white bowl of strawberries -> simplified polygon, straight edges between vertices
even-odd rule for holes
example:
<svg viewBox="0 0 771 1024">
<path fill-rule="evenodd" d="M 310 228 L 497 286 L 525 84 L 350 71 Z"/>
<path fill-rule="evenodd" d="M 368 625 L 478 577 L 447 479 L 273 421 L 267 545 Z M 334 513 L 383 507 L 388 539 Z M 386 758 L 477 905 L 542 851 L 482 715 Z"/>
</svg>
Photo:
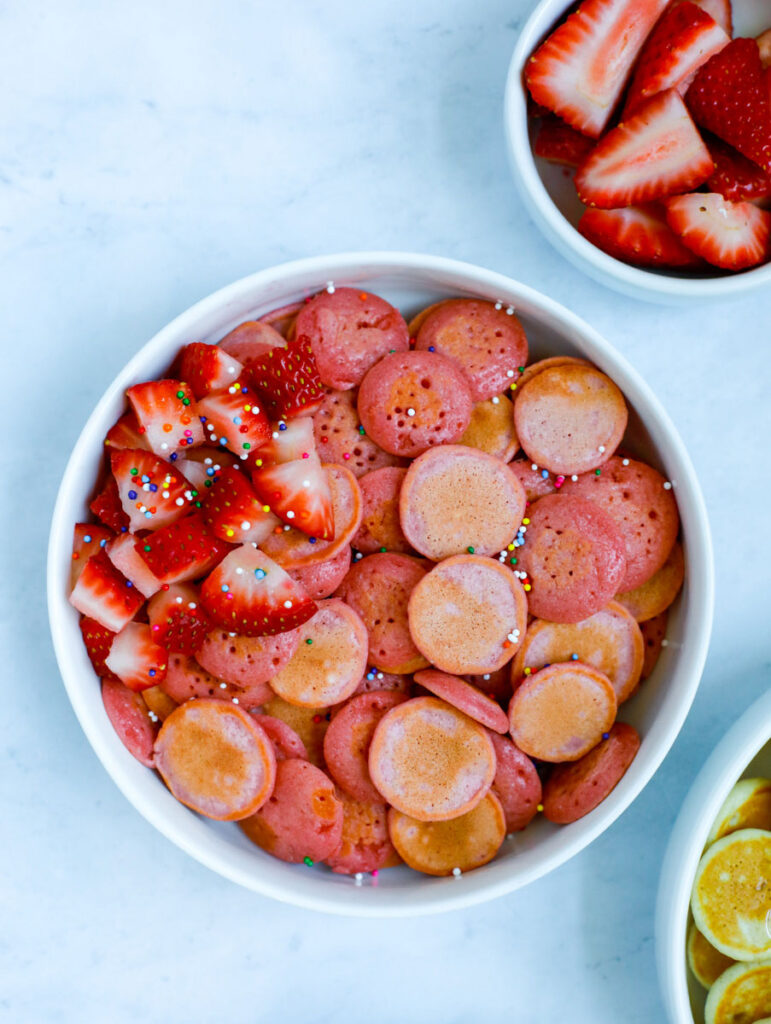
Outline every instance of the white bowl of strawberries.
<svg viewBox="0 0 771 1024">
<path fill-rule="evenodd" d="M 561 0 L 542 0 L 522 29 L 511 62 L 506 90 L 505 121 L 511 164 L 521 195 L 538 226 L 565 256 L 596 279 L 633 297 L 670 303 L 726 297 L 771 285 L 771 31 L 771 11 L 764 0 L 715 0 L 585 0 L 575 12 Z"/>
</svg>

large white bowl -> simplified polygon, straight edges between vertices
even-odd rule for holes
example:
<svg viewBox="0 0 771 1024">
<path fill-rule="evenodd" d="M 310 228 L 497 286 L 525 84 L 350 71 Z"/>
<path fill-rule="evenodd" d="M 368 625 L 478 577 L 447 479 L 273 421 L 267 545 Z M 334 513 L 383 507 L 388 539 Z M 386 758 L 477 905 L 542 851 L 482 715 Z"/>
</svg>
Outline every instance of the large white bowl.
<svg viewBox="0 0 771 1024">
<path fill-rule="evenodd" d="M 565 0 L 541 0 L 522 28 L 510 63 L 505 96 L 505 127 L 511 167 L 523 201 L 534 221 L 552 244 L 570 261 L 599 282 L 636 298 L 672 304 L 724 298 L 771 286 L 771 263 L 738 274 L 722 271 L 682 272 L 639 269 L 609 256 L 580 235 L 576 227 L 583 210 L 570 177 L 564 168 L 534 157 L 522 71 L 530 55 L 573 5 Z M 771 24 L 768 0 L 742 0 L 734 5 L 735 35 L 756 35 Z"/>
<path fill-rule="evenodd" d="M 684 446 L 667 416 L 644 381 L 598 333 L 565 308 L 522 284 L 487 270 L 438 257 L 395 253 L 357 253 L 300 260 L 256 273 L 205 298 L 161 330 L 123 369 L 92 412 L 77 442 L 64 475 L 53 516 L 48 561 L 49 616 L 60 669 L 74 709 L 98 757 L 128 799 L 159 830 L 202 863 L 250 889 L 306 907 L 349 914 L 392 916 L 432 912 L 476 903 L 510 891 L 544 875 L 578 852 L 609 826 L 649 781 L 679 732 L 699 683 L 710 635 L 713 600 L 713 568 L 708 522 L 699 486 Z M 643 738 L 640 752 L 624 779 L 602 805 L 579 822 L 560 829 L 541 819 L 508 843 L 496 861 L 459 879 L 434 879 L 397 869 L 381 873 L 377 885 L 355 886 L 352 880 L 320 869 L 288 866 L 252 846 L 235 825 L 217 823 L 197 816 L 173 799 L 156 774 L 137 763 L 122 745 L 104 713 L 95 676 L 81 640 L 76 613 L 66 600 L 73 524 L 87 515 L 87 502 L 100 462 L 105 431 L 124 409 L 124 391 L 130 384 L 162 374 L 181 345 L 197 340 L 213 342 L 242 321 L 315 292 L 331 280 L 380 293 L 408 314 L 446 296 L 469 294 L 514 305 L 525 326 L 534 359 L 554 352 L 585 356 L 611 375 L 623 390 L 631 406 L 629 437 L 636 452 L 658 465 L 673 483 L 680 510 L 687 560 L 686 587 L 670 621 L 669 640 L 655 673 L 621 715 L 639 728 Z"/>
<path fill-rule="evenodd" d="M 752 705 L 730 729 L 707 760 L 688 794 L 676 821 L 664 859 L 656 908 L 656 948 L 660 984 L 671 1021 L 675 1024 L 703 1024 L 706 993 L 687 969 L 685 945 L 692 885 L 709 832 L 722 804 L 740 777 L 771 777 L 771 690 Z"/>
</svg>

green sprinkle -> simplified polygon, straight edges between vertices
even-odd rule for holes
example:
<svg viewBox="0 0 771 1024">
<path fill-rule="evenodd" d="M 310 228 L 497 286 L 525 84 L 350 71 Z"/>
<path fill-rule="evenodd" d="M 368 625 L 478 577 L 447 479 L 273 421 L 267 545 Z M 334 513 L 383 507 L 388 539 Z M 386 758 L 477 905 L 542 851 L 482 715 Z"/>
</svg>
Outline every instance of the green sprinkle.
<svg viewBox="0 0 771 1024">
<path fill-rule="evenodd" d="M 138 470 L 137 468 L 133 468 L 130 470 L 130 474 L 133 476 L 139 475 L 138 474 Z"/>
<path fill-rule="evenodd" d="M 146 552 L 152 551 L 151 550 L 151 546 L 146 544 L 146 545 L 143 546 L 143 550 Z"/>
<path fill-rule="evenodd" d="M 248 442 L 244 442 L 242 446 L 244 449 L 248 450 L 251 448 L 251 444 Z"/>
<path fill-rule="evenodd" d="M 509 563 L 513 565 L 517 564 L 517 558 L 513 557 L 509 560 L 511 562 Z"/>
<path fill-rule="evenodd" d="M 202 507 L 202 503 L 199 501 L 195 501 L 197 502 L 194 502 L 195 507 L 200 508 Z"/>
<path fill-rule="evenodd" d="M 365 433 L 365 429 L 363 426 L 359 426 L 358 431 L 361 435 L 364 435 Z"/>
<path fill-rule="evenodd" d="M 190 406 L 191 402 L 189 398 L 183 398 L 181 403 L 185 406 Z"/>
<path fill-rule="evenodd" d="M 473 546 L 469 546 L 467 549 L 467 550 L 469 554 L 473 554 L 475 553 L 475 549 Z"/>
<path fill-rule="evenodd" d="M 381 553 L 385 553 L 387 552 L 387 548 L 385 547 L 381 547 L 380 550 Z"/>
<path fill-rule="evenodd" d="M 600 476 L 601 474 L 601 469 L 597 468 L 595 471 L 596 476 Z"/>
<path fill-rule="evenodd" d="M 305 644 L 311 645 L 313 642 L 312 638 L 307 638 L 305 642 L 307 643 Z"/>
<path fill-rule="evenodd" d="M 303 859 L 303 863 L 307 866 L 313 866 L 314 862 L 310 857 L 306 855 Z"/>
<path fill-rule="evenodd" d="M 184 399 L 185 395 L 184 391 L 181 390 L 176 393 L 176 397 L 180 399 Z"/>
<path fill-rule="evenodd" d="M 524 366 L 520 366 L 519 365 L 518 370 L 520 373 L 524 372 L 525 368 Z"/>
</svg>

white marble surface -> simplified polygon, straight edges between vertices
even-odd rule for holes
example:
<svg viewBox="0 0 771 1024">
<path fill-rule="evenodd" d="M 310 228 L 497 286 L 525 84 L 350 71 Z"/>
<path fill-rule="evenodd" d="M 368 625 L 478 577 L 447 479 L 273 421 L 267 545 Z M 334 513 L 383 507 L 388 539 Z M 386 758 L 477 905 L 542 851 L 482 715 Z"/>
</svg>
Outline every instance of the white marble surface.
<svg viewBox="0 0 771 1024">
<path fill-rule="evenodd" d="M 768 355 L 771 297 L 762 295 L 708 308 L 671 310 L 624 299 L 591 282 L 557 255 L 529 223 L 508 176 L 501 123 L 501 98 L 509 54 L 530 0 L 385 2 L 203 0 L 63 1 L 0 5 L 0 298 L 5 419 L 1 631 L 6 660 L 0 738 L 0 1020 L 17 1024 L 57 1022 L 335 1022 L 549 1022 L 646 1024 L 664 1019 L 654 971 L 653 908 L 660 860 L 676 810 L 704 755 L 768 680 Z M 660 394 L 689 446 L 704 486 L 715 534 L 718 584 L 716 628 L 704 682 L 682 736 L 650 786 L 614 827 L 572 863 L 524 891 L 463 913 L 412 921 L 349 921 L 298 911 L 241 891 L 198 865 L 154 832 L 115 789 L 86 743 L 63 692 L 48 637 L 43 588 L 46 535 L 58 478 L 86 415 L 117 369 L 164 322 L 204 294 L 251 271 L 294 256 L 358 248 L 420 249 L 486 264 L 548 292 L 588 319 L 621 348 Z"/>
</svg>

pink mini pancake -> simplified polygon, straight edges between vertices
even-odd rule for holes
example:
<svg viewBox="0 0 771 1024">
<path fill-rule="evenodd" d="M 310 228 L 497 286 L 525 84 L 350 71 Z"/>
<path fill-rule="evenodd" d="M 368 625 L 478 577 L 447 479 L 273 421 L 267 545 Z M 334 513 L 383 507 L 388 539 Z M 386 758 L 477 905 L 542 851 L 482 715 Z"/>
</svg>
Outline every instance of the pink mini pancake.
<svg viewBox="0 0 771 1024">
<path fill-rule="evenodd" d="M 288 339 L 293 337 L 295 324 L 297 315 L 303 307 L 303 302 L 297 302 L 281 307 L 266 314 L 259 318 L 259 322 L 269 325 L 277 331 L 283 338 Z"/>
<path fill-rule="evenodd" d="M 445 299 L 426 307 L 413 316 L 408 323 L 408 331 L 410 339 L 413 340 L 417 338 L 420 328 L 430 314 L 443 305 L 448 302 L 453 301 L 452 299 Z"/>
<path fill-rule="evenodd" d="M 334 854 L 341 844 L 343 823 L 343 807 L 336 795 L 332 783 L 322 771 L 305 760 L 287 759 L 276 764 L 276 780 L 271 799 L 255 814 L 240 822 L 240 826 L 250 840 L 275 857 L 290 863 L 302 863 L 307 856 L 314 862 L 321 861 Z"/>
<path fill-rule="evenodd" d="M 517 380 L 527 360 L 528 352 L 527 338 L 521 323 L 515 315 L 507 314 L 506 308 L 496 309 L 494 304 L 476 299 L 455 299 L 442 304 L 427 315 L 418 332 L 416 346 L 418 350 L 432 349 L 455 362 L 466 374 L 471 384 L 472 397 L 475 402 L 484 401 L 502 392 Z"/>
<path fill-rule="evenodd" d="M 362 802 L 353 800 L 343 794 L 339 797 L 343 806 L 343 824 L 341 845 L 337 852 L 326 858 L 326 863 L 335 873 L 344 874 L 368 873 L 399 864 L 400 859 L 389 837 L 386 805 L 381 802 Z"/>
<path fill-rule="evenodd" d="M 358 386 L 371 366 L 391 351 L 401 352 L 408 350 L 409 340 L 407 326 L 399 311 L 378 296 L 351 288 L 338 287 L 331 293 L 323 290 L 302 308 L 295 323 L 296 338 L 306 338 L 310 341 L 322 383 L 343 391 Z"/>
<path fill-rule="evenodd" d="M 316 766 L 323 767 L 323 740 L 329 724 L 328 708 L 314 709 L 290 704 L 278 696 L 274 696 L 263 704 L 263 712 L 287 724 L 300 738 L 307 753 L 307 759 Z"/>
<path fill-rule="evenodd" d="M 545 818 L 557 824 L 568 824 L 583 817 L 600 804 L 612 791 L 624 775 L 637 754 L 640 744 L 639 736 L 633 727 L 617 721 L 610 730 L 608 736 L 577 762 L 556 766 L 545 785 L 543 800 Z"/>
<path fill-rule="evenodd" d="M 501 460 L 475 449 L 457 445 L 447 445 L 427 451 L 413 462 L 406 474 L 400 497 L 400 517 L 405 536 L 415 549 L 434 561 L 467 552 L 483 555 L 495 555 L 513 539 L 521 523 L 525 508 L 525 494 L 517 478 Z"/>
<path fill-rule="evenodd" d="M 396 467 L 385 467 L 366 474 L 358 480 L 362 495 L 363 510 L 361 528 L 352 542 L 353 547 L 365 554 L 371 554 L 384 548 L 388 551 L 408 553 L 412 550 L 402 531 L 399 515 L 399 496 L 407 470 Z"/>
<path fill-rule="evenodd" d="M 683 584 L 685 568 L 682 546 L 677 541 L 663 566 L 649 580 L 632 590 L 617 595 L 617 601 L 621 604 L 641 623 L 656 617 L 669 608 L 676 598 Z"/>
<path fill-rule="evenodd" d="M 628 413 L 622 393 L 611 379 L 592 366 L 564 364 L 544 370 L 533 377 L 518 393 L 514 408 L 515 426 L 520 445 L 532 462 L 557 474 L 576 474 L 595 469 L 607 462 L 619 444 L 626 428 Z"/>
<path fill-rule="evenodd" d="M 188 702 L 175 709 L 164 722 L 156 740 L 154 750 L 155 764 L 171 792 L 178 800 L 199 813 L 217 820 L 238 820 L 255 813 L 271 795 L 276 777 L 276 762 L 272 744 L 255 720 L 239 707 L 219 701 L 203 698 Z"/>
<path fill-rule="evenodd" d="M 330 596 L 339 586 L 350 568 L 352 553 L 350 544 L 343 546 L 338 553 L 323 561 L 306 566 L 289 570 L 289 575 L 296 581 L 301 583 L 310 598 L 317 601 Z"/>
<path fill-rule="evenodd" d="M 409 601 L 408 611 L 410 632 L 417 648 L 432 665 L 453 675 L 480 674 L 497 670 L 512 658 L 526 630 L 527 602 L 522 586 L 511 570 L 497 561 L 477 555 L 460 555 L 447 559 L 433 568 L 416 586 Z"/>
<path fill-rule="evenodd" d="M 514 395 L 514 400 L 528 382 L 534 377 L 545 370 L 555 367 L 567 365 L 577 365 L 590 366 L 591 364 L 584 360 L 575 357 L 565 356 L 553 356 L 537 361 L 526 366 L 523 372 L 517 381 L 517 388 Z"/>
<path fill-rule="evenodd" d="M 354 696 L 375 691 L 391 691 L 409 695 L 412 688 L 412 677 L 407 675 L 388 673 L 373 669 L 364 676 L 355 691 Z"/>
<path fill-rule="evenodd" d="M 510 470 L 516 475 L 524 490 L 527 502 L 533 503 L 540 498 L 553 493 L 557 490 L 555 483 L 555 477 L 546 470 L 534 469 L 530 460 L 518 458 L 509 463 Z M 547 474 L 545 478 L 543 472 Z"/>
<path fill-rule="evenodd" d="M 377 725 L 386 713 L 407 699 L 403 694 L 393 691 L 374 691 L 351 698 L 332 719 L 324 739 L 324 757 L 329 772 L 336 784 L 349 796 L 356 800 L 379 803 L 383 797 L 371 782 L 368 766 L 369 747 Z"/>
<path fill-rule="evenodd" d="M 529 509 L 527 529 L 524 545 L 518 549 L 518 568 L 527 573 L 532 590 L 528 594 L 529 609 L 533 615 L 554 622 L 577 622 L 592 615 L 605 606 L 618 590 L 626 569 L 624 542 L 612 518 L 596 505 L 571 493 L 544 496 Z"/>
<path fill-rule="evenodd" d="M 519 831 L 525 828 L 535 816 L 542 797 L 542 786 L 540 778 L 532 760 L 525 754 L 507 737 L 491 734 L 491 738 L 496 754 L 496 772 L 492 789 L 498 797 L 504 810 L 507 833 Z"/>
<path fill-rule="evenodd" d="M 396 553 L 376 553 L 354 563 L 339 589 L 337 594 L 359 614 L 369 632 L 369 659 L 371 664 L 385 672 L 405 674 L 427 667 L 428 663 L 413 643 L 408 622 L 408 601 L 417 583 L 425 577 L 428 567 L 423 560 Z"/>
<path fill-rule="evenodd" d="M 652 673 L 658 660 L 666 635 L 669 614 L 668 610 L 653 618 L 645 621 L 640 626 L 644 642 L 644 657 L 641 680 L 647 679 Z"/>
<path fill-rule="evenodd" d="M 498 704 L 472 685 L 459 677 L 433 669 L 418 671 L 414 677 L 415 681 L 433 694 L 493 731 L 502 734 L 508 732 L 508 718 Z"/>
<path fill-rule="evenodd" d="M 212 675 L 248 691 L 266 683 L 290 661 L 300 642 L 300 633 L 297 629 L 271 636 L 255 637 L 231 636 L 227 630 L 215 629 L 207 635 L 201 648 L 195 655 L 199 665 Z"/>
<path fill-rule="evenodd" d="M 287 343 L 277 330 L 262 320 L 245 321 L 235 328 L 218 342 L 219 347 L 247 367 L 273 348 L 285 348 Z"/>
<path fill-rule="evenodd" d="M 457 443 L 475 448 L 508 463 L 520 448 L 514 427 L 513 412 L 510 400 L 505 394 L 473 404 L 470 424 Z"/>
<path fill-rule="evenodd" d="M 149 717 L 148 708 L 141 694 L 133 691 L 116 679 L 102 679 L 102 697 L 106 713 L 115 731 L 125 747 L 139 762 L 148 767 L 154 767 L 153 747 L 158 727 Z"/>
<path fill-rule="evenodd" d="M 626 572 L 616 592 L 625 592 L 639 587 L 653 576 L 665 563 L 675 543 L 679 527 L 679 518 L 675 499 L 663 476 L 650 466 L 632 459 L 623 459 L 619 456 L 613 458 L 603 467 L 600 475 L 588 474 L 579 477 L 578 481 L 569 483 L 569 492 L 592 501 L 613 519 L 624 541 L 626 549 Z"/>
<path fill-rule="evenodd" d="M 509 705 L 510 734 L 517 746 L 531 757 L 548 762 L 576 761 L 591 750 L 611 727 L 616 716 L 617 704 L 614 690 L 609 680 L 600 672 L 579 662 L 571 662 L 546 667 L 526 678 L 516 690 Z"/>
<path fill-rule="evenodd" d="M 292 659 L 271 678 L 271 689 L 287 702 L 301 706 L 315 708 L 327 707 L 345 700 L 354 692 L 367 666 L 368 638 L 367 630 L 358 614 L 341 600 L 333 598 L 320 602 L 316 614 L 298 629 L 300 640 Z"/>
<path fill-rule="evenodd" d="M 255 714 L 256 720 L 268 737 L 273 745 L 277 762 L 291 758 L 304 760 L 308 760 L 308 755 L 304 743 L 298 734 L 285 722 L 268 714 Z"/>
<path fill-rule="evenodd" d="M 359 419 L 356 392 L 331 390 L 326 395 L 313 417 L 316 444 L 321 458 L 325 463 L 335 463 L 345 466 L 358 478 L 371 471 L 388 466 L 400 466 L 404 464 L 404 460 L 385 451 L 366 435 Z"/>
<path fill-rule="evenodd" d="M 160 685 L 164 692 L 179 704 L 193 698 L 209 697 L 227 701 L 235 701 L 247 709 L 260 706 L 274 694 L 267 682 L 260 683 L 246 688 L 227 682 L 211 674 L 194 659 L 178 653 L 169 653 L 167 675 Z"/>
<path fill-rule="evenodd" d="M 466 430 L 471 419 L 472 401 L 468 383 L 462 371 L 451 361 L 435 353 L 411 351 L 386 356 L 367 373 L 360 387 L 357 405 L 360 418 L 367 434 L 382 448 L 395 455 L 413 457 L 436 445 L 456 442 Z"/>
<path fill-rule="evenodd" d="M 453 707 L 433 697 L 420 697 L 402 703 L 387 713 L 377 726 L 369 750 L 369 769 L 371 778 L 383 798 L 399 810 L 421 821 L 441 821 L 455 818 L 476 806 L 490 789 L 495 772 L 495 755 L 493 745 L 486 730 Z"/>
</svg>

